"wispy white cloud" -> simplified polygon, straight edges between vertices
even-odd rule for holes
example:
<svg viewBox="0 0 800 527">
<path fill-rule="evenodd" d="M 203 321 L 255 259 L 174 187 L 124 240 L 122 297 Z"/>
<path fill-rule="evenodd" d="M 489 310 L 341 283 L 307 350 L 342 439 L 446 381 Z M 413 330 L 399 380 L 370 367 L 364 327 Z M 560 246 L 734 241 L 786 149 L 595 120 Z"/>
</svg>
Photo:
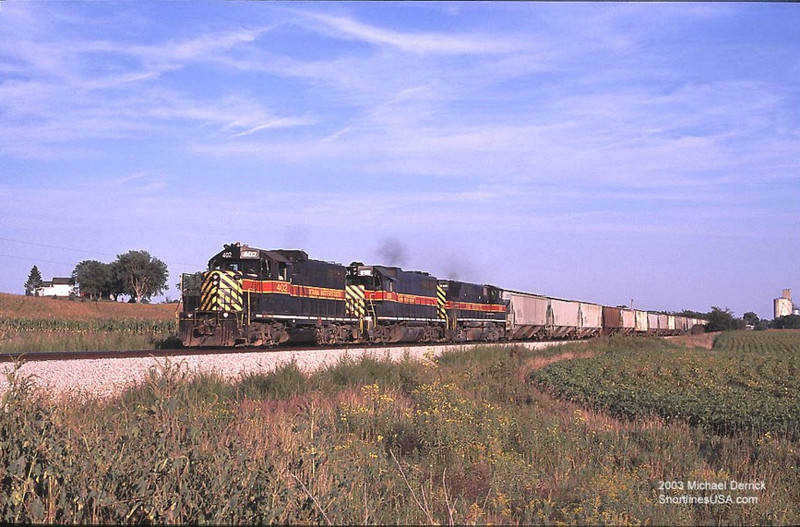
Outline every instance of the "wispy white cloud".
<svg viewBox="0 0 800 527">
<path fill-rule="evenodd" d="M 450 35 L 439 32 L 405 32 L 388 29 L 364 23 L 349 17 L 307 12 L 303 15 L 309 19 L 322 23 L 333 34 L 378 46 L 385 46 L 403 51 L 417 54 L 472 55 L 486 55 L 507 53 L 519 50 L 520 46 L 505 36 L 491 35 Z"/>
<path fill-rule="evenodd" d="M 265 130 L 277 128 L 304 126 L 310 125 L 315 123 L 315 119 L 305 118 L 277 118 L 239 132 L 232 135 L 232 137 L 244 137 Z"/>
<path fill-rule="evenodd" d="M 341 235 L 356 225 L 369 225 L 372 232 L 391 232 L 478 255 L 488 240 L 514 251 L 537 250 L 540 239 L 581 252 L 576 240 L 617 242 L 646 259 L 672 245 L 648 245 L 645 239 L 741 238 L 754 243 L 787 235 L 782 223 L 770 228 L 770 213 L 796 219 L 800 139 L 797 108 L 796 34 L 788 30 L 793 17 L 775 6 L 595 4 L 389 4 L 384 11 L 362 5 L 241 3 L 208 5 L 209 11 L 179 18 L 183 4 L 71 4 L 1 3 L 5 37 L 0 42 L 0 206 L 3 225 L 51 235 L 52 229 L 92 233 L 105 244 L 115 243 L 99 228 L 119 230 L 130 244 L 151 241 L 169 251 L 210 251 L 217 239 L 283 243 L 297 233 L 324 258 L 329 250 L 363 254 L 363 240 Z M 39 198 L 26 209 L 16 206 L 33 191 Z M 235 181 L 222 192 L 211 192 L 219 181 Z M 72 203 L 69 214 L 62 215 L 58 203 Z"/>
</svg>

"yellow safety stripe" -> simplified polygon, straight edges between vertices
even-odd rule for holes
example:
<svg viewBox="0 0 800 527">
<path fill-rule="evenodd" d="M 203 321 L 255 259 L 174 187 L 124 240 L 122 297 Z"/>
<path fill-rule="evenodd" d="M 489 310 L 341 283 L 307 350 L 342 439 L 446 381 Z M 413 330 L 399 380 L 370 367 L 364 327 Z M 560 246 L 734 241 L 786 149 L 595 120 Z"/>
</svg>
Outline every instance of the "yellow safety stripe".
<svg viewBox="0 0 800 527">
<path fill-rule="evenodd" d="M 232 271 L 222 271 L 217 270 L 204 273 L 204 277 L 201 289 L 200 311 L 207 311 L 241 312 L 243 309 L 243 298 L 241 286 L 236 273 Z"/>
<path fill-rule="evenodd" d="M 347 285 L 345 291 L 345 304 L 348 315 L 360 318 L 364 318 L 366 315 L 366 310 L 365 289 L 363 285 Z"/>
<path fill-rule="evenodd" d="M 446 300 L 446 294 L 443 288 L 439 285 L 437 285 L 437 310 L 438 318 L 445 320 L 447 317 L 446 308 L 445 310 Z"/>
</svg>

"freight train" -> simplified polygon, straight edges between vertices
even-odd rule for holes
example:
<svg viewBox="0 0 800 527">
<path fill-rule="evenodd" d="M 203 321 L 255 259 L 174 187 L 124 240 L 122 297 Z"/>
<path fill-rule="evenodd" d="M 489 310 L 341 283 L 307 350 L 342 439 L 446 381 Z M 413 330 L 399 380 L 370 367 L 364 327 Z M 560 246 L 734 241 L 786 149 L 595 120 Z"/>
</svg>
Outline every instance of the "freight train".
<svg viewBox="0 0 800 527">
<path fill-rule="evenodd" d="M 353 263 L 346 267 L 341 264 L 310 259 L 302 250 L 266 250 L 236 243 L 227 245 L 209 260 L 207 272 L 182 275 L 182 310 L 179 316 L 179 332 L 184 346 L 273 346 L 285 343 L 315 343 L 321 345 L 420 342 L 496 342 L 514 340 L 572 339 L 614 334 L 677 335 L 707 323 L 700 319 L 562 299 L 502 289 L 494 286 L 439 279 L 425 272 L 404 270 L 398 267 Z"/>
</svg>

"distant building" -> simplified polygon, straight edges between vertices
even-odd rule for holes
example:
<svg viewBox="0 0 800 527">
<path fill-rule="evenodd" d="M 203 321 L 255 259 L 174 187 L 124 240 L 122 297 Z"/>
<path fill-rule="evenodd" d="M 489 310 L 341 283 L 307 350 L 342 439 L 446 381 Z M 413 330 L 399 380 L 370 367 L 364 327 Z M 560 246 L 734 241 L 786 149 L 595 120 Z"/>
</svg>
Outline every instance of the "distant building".
<svg viewBox="0 0 800 527">
<path fill-rule="evenodd" d="M 778 318 L 789 315 L 793 314 L 793 304 L 791 298 L 791 289 L 783 289 L 782 297 L 774 299 L 774 318 Z"/>
<path fill-rule="evenodd" d="M 50 281 L 43 281 L 41 286 L 35 290 L 35 296 L 44 296 L 69 297 L 70 295 L 75 293 L 75 281 L 71 278 L 55 277 Z"/>
</svg>

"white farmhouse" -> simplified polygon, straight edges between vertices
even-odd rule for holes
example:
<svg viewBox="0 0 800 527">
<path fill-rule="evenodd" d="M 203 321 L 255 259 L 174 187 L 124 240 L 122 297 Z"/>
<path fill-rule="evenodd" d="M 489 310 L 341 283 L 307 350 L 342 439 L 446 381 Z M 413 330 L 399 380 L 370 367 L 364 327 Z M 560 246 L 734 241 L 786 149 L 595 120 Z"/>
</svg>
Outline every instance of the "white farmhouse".
<svg viewBox="0 0 800 527">
<path fill-rule="evenodd" d="M 35 296 L 45 296 L 68 297 L 75 292 L 75 286 L 73 278 L 55 277 L 50 281 L 46 281 L 42 282 L 42 286 L 35 290 Z"/>
</svg>

